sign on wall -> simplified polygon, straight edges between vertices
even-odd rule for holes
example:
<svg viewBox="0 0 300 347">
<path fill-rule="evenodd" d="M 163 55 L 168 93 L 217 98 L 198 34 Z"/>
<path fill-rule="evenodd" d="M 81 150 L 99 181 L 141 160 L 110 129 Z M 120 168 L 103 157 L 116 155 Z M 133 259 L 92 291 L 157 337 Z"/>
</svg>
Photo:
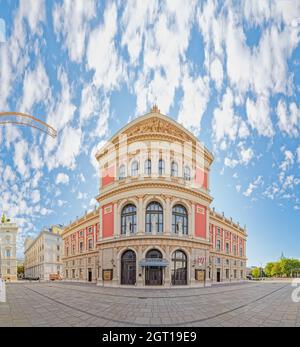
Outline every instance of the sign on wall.
<svg viewBox="0 0 300 347">
<path fill-rule="evenodd" d="M 6 302 L 6 292 L 5 283 L 1 278 L 0 280 L 0 302 L 4 302 L 2 303 Z"/>
<path fill-rule="evenodd" d="M 197 269 L 195 271 L 195 280 L 200 282 L 204 282 L 205 280 L 205 270 L 201 270 Z"/>
<path fill-rule="evenodd" d="M 113 270 L 111 269 L 107 269 L 109 270 L 103 270 L 102 274 L 103 280 L 104 281 L 111 281 L 113 278 Z"/>
</svg>

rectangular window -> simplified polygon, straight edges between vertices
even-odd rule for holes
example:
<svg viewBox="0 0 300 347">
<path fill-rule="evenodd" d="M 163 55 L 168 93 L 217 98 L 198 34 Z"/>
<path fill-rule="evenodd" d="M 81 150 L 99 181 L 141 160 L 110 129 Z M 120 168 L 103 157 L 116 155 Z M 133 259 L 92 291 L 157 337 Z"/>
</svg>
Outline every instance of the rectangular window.
<svg viewBox="0 0 300 347">
<path fill-rule="evenodd" d="M 236 257 L 236 251 L 237 253 L 236 246 L 235 244 L 233 247 L 233 252 Z"/>
<path fill-rule="evenodd" d="M 94 249 L 93 248 L 93 239 L 89 239 L 88 242 L 89 251 L 90 250 Z"/>
<path fill-rule="evenodd" d="M 217 260 L 217 264 L 221 264 L 221 259 L 219 258 L 215 259 Z"/>
<path fill-rule="evenodd" d="M 80 245 L 80 251 L 82 254 L 83 250 L 83 242 L 81 240 Z"/>
<path fill-rule="evenodd" d="M 217 231 L 218 235 L 222 234 L 221 233 L 221 231 L 219 227 L 218 226 Z"/>
<path fill-rule="evenodd" d="M 226 279 L 229 279 L 229 269 L 226 269 Z"/>
<path fill-rule="evenodd" d="M 241 278 L 243 278 L 243 270 L 241 270 L 240 275 L 241 273 Z"/>
<path fill-rule="evenodd" d="M 75 269 L 72 269 L 72 278 L 75 279 Z"/>
<path fill-rule="evenodd" d="M 240 247 L 240 255 L 242 258 L 243 254 L 243 247 Z"/>
<path fill-rule="evenodd" d="M 230 251 L 229 244 L 230 243 L 226 243 L 226 252 L 228 255 Z"/>
<path fill-rule="evenodd" d="M 221 249 L 221 241 L 219 240 L 217 240 L 217 251 L 220 251 Z"/>
<path fill-rule="evenodd" d="M 237 270 L 234 270 L 234 277 L 236 280 L 237 276 Z"/>
</svg>

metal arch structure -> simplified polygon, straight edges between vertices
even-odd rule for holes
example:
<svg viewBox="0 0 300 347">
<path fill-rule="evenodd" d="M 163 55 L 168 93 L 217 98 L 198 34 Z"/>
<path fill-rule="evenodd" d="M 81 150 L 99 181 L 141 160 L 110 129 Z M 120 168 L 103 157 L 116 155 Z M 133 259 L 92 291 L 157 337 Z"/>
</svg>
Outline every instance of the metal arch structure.
<svg viewBox="0 0 300 347">
<path fill-rule="evenodd" d="M 46 123 L 31 115 L 25 114 L 26 113 L 14 112 L 0 112 L 0 126 L 10 125 L 12 124 L 24 126 L 29 126 L 45 133 L 55 139 L 57 135 L 57 131 L 52 127 Z"/>
</svg>

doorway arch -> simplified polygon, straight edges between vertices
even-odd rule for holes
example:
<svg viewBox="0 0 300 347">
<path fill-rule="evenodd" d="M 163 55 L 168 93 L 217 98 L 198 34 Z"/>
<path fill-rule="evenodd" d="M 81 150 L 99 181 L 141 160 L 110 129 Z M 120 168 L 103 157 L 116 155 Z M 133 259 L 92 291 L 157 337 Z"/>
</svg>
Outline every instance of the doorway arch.
<svg viewBox="0 0 300 347">
<path fill-rule="evenodd" d="M 145 285 L 162 285 L 163 283 L 163 268 L 160 266 L 146 266 L 145 271 Z M 152 249 L 148 251 L 146 255 L 146 259 L 162 259 L 163 257 L 162 253 L 158 250 L 156 249 Z"/>
<path fill-rule="evenodd" d="M 132 250 L 128 250 L 123 253 L 123 254 L 121 258 L 121 284 L 124 285 L 135 285 L 136 283 L 136 255 L 134 251 Z"/>
</svg>

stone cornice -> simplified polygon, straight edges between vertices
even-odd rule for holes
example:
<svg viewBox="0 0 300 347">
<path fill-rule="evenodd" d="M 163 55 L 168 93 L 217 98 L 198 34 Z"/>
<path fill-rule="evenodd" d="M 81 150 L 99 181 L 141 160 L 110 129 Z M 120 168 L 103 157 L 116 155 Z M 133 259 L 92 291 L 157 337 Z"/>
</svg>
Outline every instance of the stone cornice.
<svg viewBox="0 0 300 347">
<path fill-rule="evenodd" d="M 114 135 L 100 151 L 96 153 L 96 159 L 98 160 L 107 154 L 108 149 L 112 143 L 115 147 L 117 145 L 119 136 L 124 135 L 128 136 L 128 143 L 148 139 L 168 140 L 172 142 L 192 142 L 194 150 L 196 148 L 196 144 L 199 144 L 199 147 L 203 149 L 207 161 L 211 164 L 214 159 L 212 153 L 208 151 L 204 145 L 190 132 L 181 125 L 171 118 L 158 112 L 151 112 L 134 120 L 121 129 L 118 133 Z"/>
<path fill-rule="evenodd" d="M 203 191 L 198 190 L 185 187 L 177 183 L 168 181 L 169 182 L 164 182 L 160 180 L 149 180 L 137 181 L 126 184 L 119 184 L 109 187 L 109 189 L 105 190 L 99 194 L 96 198 L 99 203 L 105 199 L 120 193 L 131 191 L 135 194 L 138 194 L 137 190 L 141 190 L 151 188 L 157 188 L 162 190 L 163 193 L 167 189 L 174 191 L 178 191 L 186 193 L 198 198 L 205 200 L 209 204 L 212 202 L 213 198 L 208 194 Z"/>
<path fill-rule="evenodd" d="M 162 234 L 164 235 L 149 235 L 141 234 L 143 235 L 128 236 L 112 238 L 104 239 L 96 241 L 96 247 L 102 245 L 111 245 L 109 244 L 117 245 L 126 244 L 129 242 L 135 241 L 139 242 L 143 241 L 149 241 L 155 245 L 155 241 L 172 241 L 179 242 L 181 246 L 187 245 L 191 246 L 193 244 L 201 245 L 203 246 L 207 246 L 207 250 L 211 246 L 210 242 L 204 239 L 188 237 L 183 236 L 181 237 L 168 235 Z M 160 245 L 160 243 L 157 244 Z"/>
<path fill-rule="evenodd" d="M 246 238 L 247 238 L 248 235 L 245 228 L 242 228 L 238 223 L 234 223 L 231 219 L 229 219 L 222 215 L 210 209 L 210 216 L 209 214 L 210 219 L 210 223 L 214 223 L 212 222 L 215 221 L 221 225 L 225 225 L 228 230 L 226 231 L 232 230 Z"/>
<path fill-rule="evenodd" d="M 74 229 L 77 228 L 81 227 L 84 224 L 91 221 L 91 220 L 99 218 L 99 207 L 91 212 L 86 214 L 65 227 L 61 235 L 64 239 L 67 236 L 68 232 L 74 232 Z"/>
</svg>

